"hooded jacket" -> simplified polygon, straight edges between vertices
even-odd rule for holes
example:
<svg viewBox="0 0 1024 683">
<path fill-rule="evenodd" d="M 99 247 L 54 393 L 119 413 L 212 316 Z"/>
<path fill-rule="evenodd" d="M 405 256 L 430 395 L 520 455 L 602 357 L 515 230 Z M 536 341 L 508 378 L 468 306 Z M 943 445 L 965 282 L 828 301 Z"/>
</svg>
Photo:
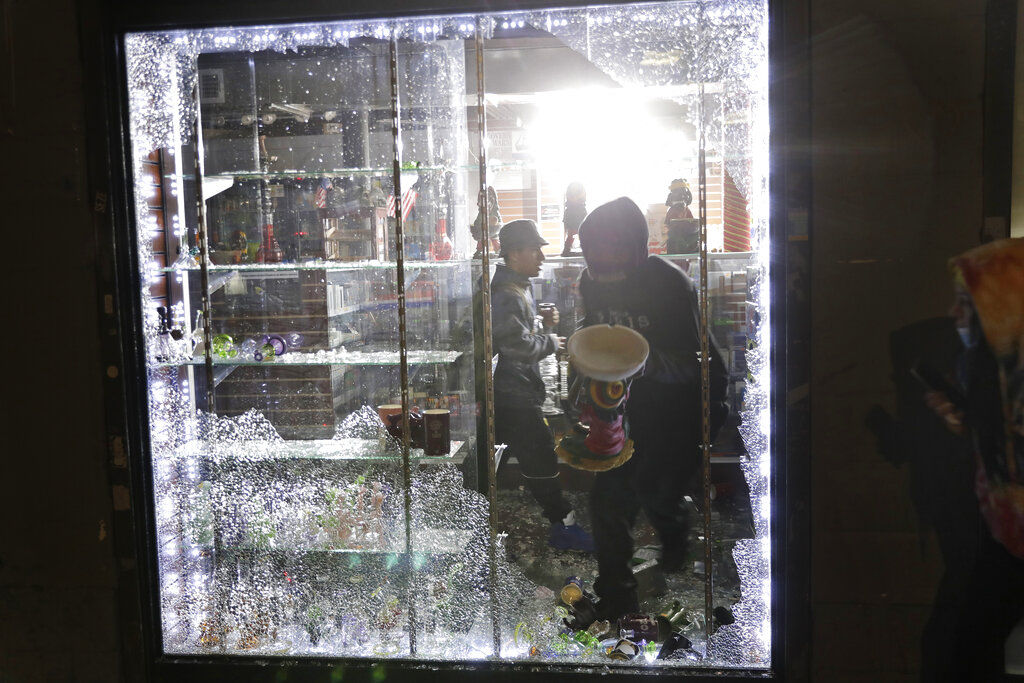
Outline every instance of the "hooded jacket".
<svg viewBox="0 0 1024 683">
<path fill-rule="evenodd" d="M 973 249 L 954 259 L 952 263 L 957 276 L 970 296 L 974 312 L 970 337 L 965 347 L 961 364 L 961 378 L 967 392 L 967 422 L 971 428 L 978 466 L 974 485 L 982 513 L 994 538 L 1016 556 L 1024 559 L 1024 238 L 995 241 Z"/>
<path fill-rule="evenodd" d="M 504 265 L 498 264 L 491 282 L 492 347 L 498 358 L 494 374 L 494 395 L 496 404 L 511 404 L 525 400 L 537 405 L 543 404 L 545 394 L 545 387 L 539 371 L 539 360 L 557 351 L 557 336 L 550 334 L 538 333 L 535 329 L 536 309 L 529 278 L 516 272 Z"/>
<path fill-rule="evenodd" d="M 700 314 L 694 282 L 677 266 L 659 257 L 647 255 L 648 229 L 644 215 L 632 200 L 622 197 L 595 209 L 580 226 L 581 245 L 588 267 L 581 275 L 579 286 L 584 311 L 583 326 L 603 323 L 625 325 L 641 333 L 649 343 L 650 353 L 643 374 L 632 382 L 626 409 L 633 429 L 700 429 Z M 728 413 L 726 394 L 728 376 L 719 350 L 711 339 L 710 386 L 713 439 Z M 591 260 L 596 248 L 610 246 L 626 266 L 624 281 L 602 282 L 591 275 Z"/>
</svg>

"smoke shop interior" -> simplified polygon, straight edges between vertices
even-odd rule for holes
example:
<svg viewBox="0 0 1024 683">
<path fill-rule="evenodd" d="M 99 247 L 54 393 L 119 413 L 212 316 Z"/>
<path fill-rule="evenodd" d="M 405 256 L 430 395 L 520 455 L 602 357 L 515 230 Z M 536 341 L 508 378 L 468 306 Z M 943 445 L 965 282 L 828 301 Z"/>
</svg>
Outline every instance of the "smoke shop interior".
<svg viewBox="0 0 1024 683">
<path fill-rule="evenodd" d="M 82 178 L 47 183 L 58 209 L 71 195 L 92 232 L 62 251 L 61 277 L 41 276 L 37 299 L 65 302 L 61 319 L 95 335 L 41 326 L 27 303 L 10 317 L 98 361 L 51 368 L 54 382 L 25 377 L 26 391 L 68 390 L 69 430 L 29 414 L 23 422 L 87 460 L 59 464 L 68 481 L 43 494 L 52 460 L 18 456 L 7 480 L 25 489 L 9 501 L 19 540 L 48 538 L 35 562 L 0 553 L 0 603 L 22 617 L 1 618 L 0 681 L 248 681 L 564 679 L 670 677 L 909 682 L 980 646 L 952 647 L 960 624 L 992 624 L 983 611 L 962 619 L 968 559 L 922 530 L 926 522 L 982 530 L 971 455 L 957 451 L 923 396 L 951 376 L 958 337 L 945 308 L 954 297 L 949 258 L 1009 234 L 1008 223 L 986 218 L 977 236 L 970 217 L 992 209 L 994 166 L 1013 126 L 988 118 L 1010 106 L 993 85 L 1005 73 L 1008 0 L 987 0 L 993 15 L 916 0 L 904 4 L 936 20 L 947 61 L 905 59 L 928 34 L 889 4 L 840 1 L 850 18 L 822 0 L 673 0 L 594 4 L 399 2 L 393 7 L 297 0 L 289 11 L 266 4 L 65 2 L 77 9 L 83 79 Z M 64 616 L 70 657 L 52 657 L 26 615 Z M 15 60 L 4 130 L 25 131 L 22 61 Z M 64 582 L 52 572 L 71 563 L 83 573 L 59 592 L 21 589 Z M 49 505 L 56 500 L 83 507 L 72 520 Z M 111 623 L 86 635 L 82 611 Z M 28 24 L 13 3 L 6 34 Z M 40 203 L 8 201 L 22 219 Z M 934 313 L 933 327 L 906 325 Z M 924 450 L 950 465 L 932 468 Z"/>
<path fill-rule="evenodd" d="M 695 13 L 690 3 L 669 4 L 321 24 L 130 33 L 125 38 L 153 518 L 162 645 L 166 653 L 201 654 L 545 660 L 563 663 L 624 662 L 646 666 L 762 666 L 768 662 L 768 365 L 764 345 L 769 337 L 766 188 L 766 5 L 736 2 Z"/>
</svg>

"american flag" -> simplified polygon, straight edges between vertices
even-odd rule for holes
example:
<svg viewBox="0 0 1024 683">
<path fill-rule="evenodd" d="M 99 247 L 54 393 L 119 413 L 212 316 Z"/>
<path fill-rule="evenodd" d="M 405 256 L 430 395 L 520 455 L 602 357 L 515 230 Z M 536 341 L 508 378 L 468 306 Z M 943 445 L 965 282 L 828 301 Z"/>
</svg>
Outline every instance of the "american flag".
<svg viewBox="0 0 1024 683">
<path fill-rule="evenodd" d="M 412 187 L 403 193 L 402 204 L 402 216 L 403 220 L 407 219 L 410 212 L 415 205 L 418 194 Z M 395 198 L 393 194 L 389 196 L 387 206 L 387 215 L 392 218 L 395 214 Z"/>
<path fill-rule="evenodd" d="M 315 196 L 315 204 L 317 208 L 326 208 L 327 198 L 327 191 L 334 188 L 329 178 L 321 178 L 320 183 Z"/>
</svg>

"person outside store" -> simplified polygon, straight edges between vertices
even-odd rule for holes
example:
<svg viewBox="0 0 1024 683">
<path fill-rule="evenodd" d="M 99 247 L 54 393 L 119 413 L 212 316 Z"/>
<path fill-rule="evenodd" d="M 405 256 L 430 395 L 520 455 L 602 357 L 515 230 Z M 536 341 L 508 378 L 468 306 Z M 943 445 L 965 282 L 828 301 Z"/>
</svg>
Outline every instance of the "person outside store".
<svg viewBox="0 0 1024 683">
<path fill-rule="evenodd" d="M 973 568 L 955 622 L 953 663 L 934 680 L 953 681 L 1004 681 L 1005 641 L 1024 615 L 1024 238 L 995 241 L 968 251 L 952 260 L 956 293 L 951 312 L 963 344 L 954 382 L 919 369 L 918 373 L 930 390 L 925 393 L 926 402 L 944 421 L 949 430 L 971 440 L 976 462 L 974 486 L 984 524 L 979 525 Z"/>
<path fill-rule="evenodd" d="M 662 541 L 661 567 L 666 571 L 682 570 L 688 556 L 689 518 L 683 499 L 700 465 L 701 424 L 700 315 L 694 283 L 680 268 L 665 259 L 647 254 L 648 230 L 646 217 L 632 200 L 622 197 L 595 208 L 584 221 L 579 232 L 586 266 L 578 281 L 583 310 L 582 326 L 598 324 L 625 325 L 644 335 L 651 349 L 644 369 L 633 379 L 624 408 L 630 436 L 634 443 L 634 455 L 621 466 L 595 474 L 590 503 L 599 575 L 594 585 L 602 618 L 612 619 L 638 610 L 637 582 L 632 572 L 633 539 L 630 533 L 641 508 Z M 713 434 L 722 424 L 728 413 L 726 400 L 727 373 L 719 351 L 711 340 L 710 383 Z"/>
<path fill-rule="evenodd" d="M 491 284 L 492 345 L 498 359 L 494 373 L 495 441 L 507 445 L 505 457 L 516 456 L 528 489 L 541 506 L 544 515 L 551 523 L 549 544 L 557 549 L 593 552 L 593 540 L 577 521 L 571 505 L 564 497 L 558 478 L 558 464 L 553 438 L 542 412 L 546 389 L 539 370 L 539 360 L 565 347 L 565 339 L 554 334 L 545 334 L 536 329 L 537 307 L 532 293 L 530 279 L 537 276 L 545 259 L 541 247 L 549 243 L 540 236 L 536 224 L 530 220 L 515 220 L 503 226 L 499 233 L 500 255 L 505 263 L 497 265 Z M 554 327 L 558 321 L 558 311 L 553 309 L 547 312 L 546 326 Z"/>
</svg>

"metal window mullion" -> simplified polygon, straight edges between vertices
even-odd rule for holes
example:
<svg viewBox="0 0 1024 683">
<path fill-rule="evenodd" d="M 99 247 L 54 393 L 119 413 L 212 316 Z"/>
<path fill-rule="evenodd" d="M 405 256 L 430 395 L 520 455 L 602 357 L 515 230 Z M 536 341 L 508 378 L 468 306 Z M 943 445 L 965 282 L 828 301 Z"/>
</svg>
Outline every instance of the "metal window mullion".
<svg viewBox="0 0 1024 683">
<path fill-rule="evenodd" d="M 402 461 L 405 537 L 405 563 L 408 574 L 406 587 L 406 601 L 409 617 L 409 639 L 410 655 L 416 655 L 416 613 L 412 578 L 413 566 L 412 557 L 413 541 L 412 537 L 411 454 L 409 408 L 407 328 L 404 265 L 404 238 L 402 209 L 400 111 L 398 79 L 397 48 L 398 32 L 397 27 L 392 27 L 392 39 L 389 44 L 389 63 L 392 117 L 393 147 L 393 174 L 396 235 L 396 294 L 399 323 L 399 348 L 400 384 L 402 415 Z"/>
<path fill-rule="evenodd" d="M 489 590 L 492 624 L 494 656 L 500 658 L 501 636 L 496 588 L 498 581 L 496 564 L 498 535 L 496 509 L 497 503 L 495 461 L 493 378 L 491 371 L 491 360 L 493 356 L 492 331 L 490 312 L 491 306 L 489 273 L 491 239 L 487 185 L 485 97 L 483 43 L 485 17 L 481 16 L 477 18 L 475 32 L 475 48 L 477 79 L 477 108 L 479 152 L 479 179 L 480 183 L 478 209 L 481 220 L 483 247 L 481 262 L 481 294 L 482 304 L 481 329 L 478 333 L 483 337 L 483 358 L 479 371 L 483 372 L 484 382 L 485 446 L 487 457 L 487 483 L 489 538 L 488 548 Z"/>
<path fill-rule="evenodd" d="M 215 390 L 212 348 L 213 339 L 209 273 L 210 261 L 205 200 L 203 191 L 204 165 L 204 152 L 201 123 L 202 114 L 198 78 L 192 94 L 196 109 L 193 125 L 195 184 L 197 219 L 197 244 L 200 256 L 200 302 L 203 319 L 204 366 L 206 381 L 206 402 L 208 413 L 214 414 Z M 214 583 L 217 589 L 230 583 L 230 565 L 223 556 L 224 542 L 221 522 L 215 516 L 214 523 L 213 555 L 212 559 Z M 226 640 L 227 626 L 224 615 L 228 614 L 227 590 L 217 590 L 213 602 L 210 620 L 212 630 L 219 638 L 219 651 L 226 652 Z M 198 62 L 195 68 L 198 74 Z"/>
<path fill-rule="evenodd" d="M 702 81 L 699 90 L 699 120 L 698 179 L 699 250 L 699 265 L 700 275 L 699 292 L 701 407 L 702 496 L 703 525 L 704 535 L 704 571 L 706 655 L 711 654 L 711 637 L 714 631 L 713 618 L 713 566 L 711 533 L 710 418 L 710 353 L 708 295 L 707 199 L 707 190 L 704 85 Z"/>
<path fill-rule="evenodd" d="M 193 99 L 197 108 L 193 124 L 195 183 L 197 222 L 197 242 L 200 258 L 200 302 L 203 319 L 204 366 L 206 378 L 206 405 L 208 413 L 214 413 L 214 373 L 212 352 L 213 340 L 211 306 L 209 287 L 209 271 L 210 261 L 205 202 L 203 191 L 204 163 L 203 161 L 204 151 L 201 132 L 201 107 L 198 80 L 193 90 Z"/>
</svg>

